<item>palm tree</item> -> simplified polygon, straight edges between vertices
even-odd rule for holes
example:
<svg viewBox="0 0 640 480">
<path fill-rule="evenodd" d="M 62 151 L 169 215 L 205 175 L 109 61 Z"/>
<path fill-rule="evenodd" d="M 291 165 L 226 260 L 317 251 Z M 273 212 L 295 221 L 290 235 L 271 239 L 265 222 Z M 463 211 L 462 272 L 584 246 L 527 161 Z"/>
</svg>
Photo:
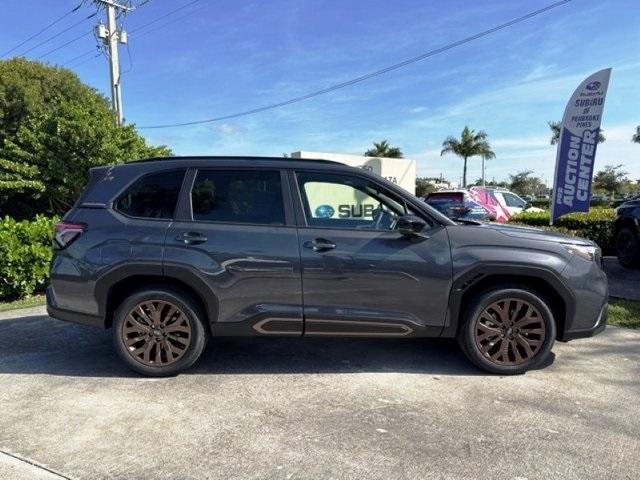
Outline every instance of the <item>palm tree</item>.
<svg viewBox="0 0 640 480">
<path fill-rule="evenodd" d="M 399 147 L 391 147 L 386 139 L 379 142 L 373 142 L 374 147 L 368 150 L 364 154 L 364 156 L 383 158 L 403 158 L 403 154 Z"/>
<path fill-rule="evenodd" d="M 640 125 L 636 127 L 636 131 L 632 137 L 632 142 L 636 143 L 640 143 Z"/>
<path fill-rule="evenodd" d="M 483 180 L 484 178 L 484 160 L 496 157 L 487 140 L 487 134 L 483 131 L 478 131 L 470 130 L 468 126 L 464 126 L 460 139 L 450 136 L 443 142 L 442 147 L 441 156 L 447 153 L 452 153 L 464 159 L 463 176 L 463 187 L 466 187 L 467 171 L 467 159 L 474 156 L 481 156 L 483 160 Z"/>
<path fill-rule="evenodd" d="M 559 142 L 561 127 L 561 122 L 557 122 L 549 121 L 548 123 L 550 130 L 551 128 L 552 136 L 550 142 L 551 145 L 555 145 Z M 603 143 L 606 139 L 601 129 L 598 133 L 598 143 Z"/>
</svg>

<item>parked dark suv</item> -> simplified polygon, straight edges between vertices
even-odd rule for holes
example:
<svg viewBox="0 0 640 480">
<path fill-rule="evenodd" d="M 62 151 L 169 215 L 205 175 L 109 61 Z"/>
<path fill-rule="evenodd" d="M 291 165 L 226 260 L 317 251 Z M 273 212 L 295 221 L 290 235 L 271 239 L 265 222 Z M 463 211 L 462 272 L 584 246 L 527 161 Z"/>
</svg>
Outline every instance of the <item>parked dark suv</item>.
<svg viewBox="0 0 640 480">
<path fill-rule="evenodd" d="M 182 158 L 149 160 L 92 169 L 89 184 L 74 207 L 55 228 L 56 247 L 47 295 L 48 311 L 55 318 L 112 329 L 115 348 L 124 361 L 137 372 L 157 376 L 174 374 L 191 366 L 201 354 L 209 336 L 285 336 L 456 337 L 469 359 L 482 369 L 501 374 L 519 373 L 544 364 L 556 339 L 563 341 L 595 334 L 606 328 L 608 283 L 600 267 L 600 250 L 592 242 L 531 229 L 489 225 L 457 224 L 397 186 L 366 171 L 327 161 L 256 158 Z"/>
<path fill-rule="evenodd" d="M 616 216 L 613 228 L 613 234 L 615 239 L 617 256 L 620 264 L 627 268 L 640 267 L 640 199 L 634 199 L 621 204 L 616 209 Z"/>
</svg>

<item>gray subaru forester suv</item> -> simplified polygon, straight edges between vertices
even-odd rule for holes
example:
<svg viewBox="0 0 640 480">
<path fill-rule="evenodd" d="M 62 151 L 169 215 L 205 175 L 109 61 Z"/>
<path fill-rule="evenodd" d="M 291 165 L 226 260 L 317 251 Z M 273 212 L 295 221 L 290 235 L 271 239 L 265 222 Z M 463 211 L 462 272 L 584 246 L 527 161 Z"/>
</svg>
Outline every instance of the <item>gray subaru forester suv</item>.
<svg viewBox="0 0 640 480">
<path fill-rule="evenodd" d="M 528 228 L 452 221 L 399 187 L 363 170 L 328 161 L 267 158 L 192 157 L 147 160 L 91 169 L 87 189 L 55 228 L 55 250 L 47 296 L 48 312 L 54 318 L 112 329 L 115 348 L 125 363 L 138 372 L 153 376 L 173 375 L 190 367 L 202 353 L 210 336 L 456 337 L 463 351 L 475 365 L 495 374 L 516 374 L 546 364 L 554 342 L 595 335 L 606 326 L 608 288 L 597 245 L 589 241 Z"/>
</svg>

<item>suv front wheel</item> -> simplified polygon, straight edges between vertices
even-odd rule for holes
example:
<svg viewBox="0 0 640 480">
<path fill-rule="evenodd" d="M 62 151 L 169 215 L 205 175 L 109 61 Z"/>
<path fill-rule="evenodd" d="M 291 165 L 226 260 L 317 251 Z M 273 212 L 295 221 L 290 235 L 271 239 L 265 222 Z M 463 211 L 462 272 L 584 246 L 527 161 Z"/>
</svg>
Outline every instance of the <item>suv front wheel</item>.
<svg viewBox="0 0 640 480">
<path fill-rule="evenodd" d="M 640 266 L 640 241 L 634 231 L 629 228 L 623 228 L 616 234 L 616 248 L 618 260 L 623 267 L 630 268 Z"/>
<path fill-rule="evenodd" d="M 466 310 L 461 327 L 458 332 L 458 342 L 469 359 L 477 366 L 492 373 L 501 374 L 518 374 L 540 366 L 548 358 L 556 336 L 556 327 L 552 312 L 544 300 L 534 292 L 523 288 L 509 288 L 505 287 L 483 292 L 476 296 Z"/>
<path fill-rule="evenodd" d="M 174 375 L 192 366 L 204 350 L 207 339 L 207 331 L 202 320 L 203 315 L 196 303 L 187 295 L 179 291 L 164 287 L 153 287 L 137 292 L 128 297 L 119 305 L 114 314 L 113 329 L 113 338 L 116 351 L 128 366 L 139 373 L 150 376 L 167 376 Z"/>
</svg>

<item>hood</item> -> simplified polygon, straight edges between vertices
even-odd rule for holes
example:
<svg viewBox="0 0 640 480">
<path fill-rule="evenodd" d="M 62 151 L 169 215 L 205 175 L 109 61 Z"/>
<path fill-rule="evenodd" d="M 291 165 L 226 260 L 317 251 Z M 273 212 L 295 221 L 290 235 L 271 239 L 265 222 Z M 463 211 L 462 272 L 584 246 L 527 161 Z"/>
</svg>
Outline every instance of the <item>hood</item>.
<svg viewBox="0 0 640 480">
<path fill-rule="evenodd" d="M 567 244 L 580 245 L 595 245 L 595 243 L 589 240 L 560 233 L 531 227 L 507 225 L 495 223 L 486 223 L 478 226 L 478 228 L 488 228 L 509 236 L 527 239 L 554 242 L 559 242 Z"/>
</svg>

